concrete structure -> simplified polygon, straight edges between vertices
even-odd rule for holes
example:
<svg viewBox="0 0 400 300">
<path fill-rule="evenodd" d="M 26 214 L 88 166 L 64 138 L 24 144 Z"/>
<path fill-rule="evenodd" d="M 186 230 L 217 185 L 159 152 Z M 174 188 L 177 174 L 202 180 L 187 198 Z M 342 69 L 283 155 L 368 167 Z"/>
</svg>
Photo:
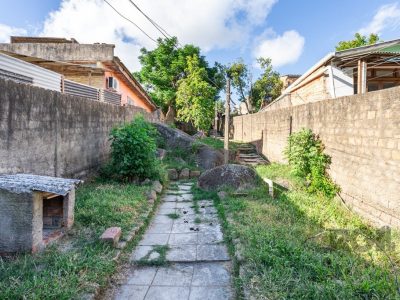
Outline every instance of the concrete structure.
<svg viewBox="0 0 400 300">
<path fill-rule="evenodd" d="M 328 54 L 313 66 L 285 89 L 280 97 L 273 102 L 262 109 L 264 111 L 299 105 L 318 101 L 374 91 L 394 87 L 400 85 L 400 40 L 394 40 L 373 45 L 361 47 Z"/>
<path fill-rule="evenodd" d="M 332 162 L 329 172 L 333 179 L 341 188 L 341 195 L 346 202 L 355 211 L 377 225 L 387 225 L 400 228 L 400 125 L 399 121 L 400 109 L 400 87 L 363 94 L 343 97 L 261 112 L 256 114 L 234 117 L 234 140 L 253 143 L 257 145 L 258 151 L 264 154 L 272 162 L 286 162 L 283 153 L 289 135 L 304 128 L 309 128 L 315 133 L 319 135 L 325 147 L 326 153 L 331 156 Z"/>
<path fill-rule="evenodd" d="M 140 107 L 149 112 L 155 111 L 157 107 L 143 88 L 117 56 L 114 56 L 114 45 L 110 44 L 79 44 L 75 39 L 69 40 L 61 38 L 21 37 L 11 37 L 11 43 L 0 43 L 0 52 L 56 72 L 63 75 L 66 79 L 100 89 L 105 89 L 121 94 L 121 105 L 128 105 Z"/>
<path fill-rule="evenodd" d="M 60 237 L 67 230 L 72 227 L 74 220 L 75 186 L 80 180 L 75 180 L 24 174 L 17 174 L 15 175 L 0 175 L 0 253 L 19 252 L 35 252 L 45 247 L 49 242 Z"/>
<path fill-rule="evenodd" d="M 114 126 L 130 121 L 136 114 L 141 113 L 150 121 L 158 121 L 158 115 L 148 113 L 139 107 L 123 107 L 59 93 L 23 84 L 19 84 L 13 81 L 0 79 L 0 174 L 29 173 L 33 174 L 72 178 L 83 176 L 96 169 L 108 158 L 110 149 L 109 134 Z"/>
<path fill-rule="evenodd" d="M 286 89 L 292 84 L 299 78 L 302 76 L 300 75 L 287 74 L 285 75 L 280 76 L 280 80 L 281 80 L 283 84 L 282 89 L 282 93 Z"/>
</svg>

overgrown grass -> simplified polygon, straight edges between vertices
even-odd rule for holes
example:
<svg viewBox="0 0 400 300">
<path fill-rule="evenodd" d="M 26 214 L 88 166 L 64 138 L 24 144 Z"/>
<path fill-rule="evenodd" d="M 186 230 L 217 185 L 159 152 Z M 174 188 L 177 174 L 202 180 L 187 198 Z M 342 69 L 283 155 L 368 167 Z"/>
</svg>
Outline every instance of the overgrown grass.
<svg viewBox="0 0 400 300">
<path fill-rule="evenodd" d="M 76 197 L 75 224 L 69 235 L 63 238 L 59 244 L 52 245 L 43 252 L 35 255 L 25 254 L 12 258 L 0 260 L 0 299 L 79 299 L 83 294 L 93 292 L 97 286 L 106 286 L 108 277 L 115 271 L 117 264 L 113 259 L 116 253 L 113 248 L 99 241 L 99 237 L 103 230 L 111 226 L 120 226 L 125 233 L 143 218 L 142 214 L 148 207 L 144 192 L 149 188 L 127 184 L 96 182 L 83 185 L 77 191 Z"/>
<path fill-rule="evenodd" d="M 224 148 L 224 142 L 223 140 L 212 137 L 205 137 L 199 140 L 199 141 L 217 150 L 225 149 Z M 239 144 L 239 143 L 234 142 L 230 141 L 229 145 L 229 149 L 233 151 L 236 151 Z"/>
<path fill-rule="evenodd" d="M 184 168 L 187 168 L 191 170 L 198 170 L 198 167 L 196 163 L 194 153 L 193 153 L 189 151 L 185 151 L 184 149 L 177 148 L 173 150 L 168 150 L 166 156 L 163 160 L 162 163 L 165 167 L 165 169 L 175 169 L 179 171 L 180 171 Z"/>
<path fill-rule="evenodd" d="M 301 180 L 292 177 L 287 166 L 273 165 L 256 168 L 259 174 L 275 179 L 279 178 L 289 181 L 292 187 L 291 191 L 281 193 L 276 200 L 269 197 L 266 187 L 262 186 L 248 192 L 248 196 L 228 196 L 223 202 L 218 200 L 217 207 L 221 216 L 225 218 L 223 224 L 232 249 L 232 240 L 240 240 L 244 260 L 242 276 L 237 286 L 247 288 L 255 299 L 399 299 L 396 271 L 400 263 L 399 236 L 397 232 L 384 232 L 366 225 L 361 219 L 350 212 L 337 202 L 323 197 L 308 194 L 301 186 Z M 231 218 L 224 217 L 229 214 Z"/>
</svg>

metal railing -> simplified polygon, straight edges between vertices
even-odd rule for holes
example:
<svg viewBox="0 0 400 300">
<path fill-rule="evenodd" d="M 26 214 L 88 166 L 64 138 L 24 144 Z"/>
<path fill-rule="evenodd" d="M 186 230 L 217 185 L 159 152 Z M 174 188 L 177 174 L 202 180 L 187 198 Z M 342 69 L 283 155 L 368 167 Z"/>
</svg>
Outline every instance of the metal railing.
<svg viewBox="0 0 400 300">
<path fill-rule="evenodd" d="M 83 97 L 86 98 L 93 100 L 99 101 L 99 89 L 86 85 L 82 84 L 72 81 L 64 79 L 63 80 L 63 85 L 62 83 L 63 88 L 63 92 L 66 94 Z"/>
</svg>

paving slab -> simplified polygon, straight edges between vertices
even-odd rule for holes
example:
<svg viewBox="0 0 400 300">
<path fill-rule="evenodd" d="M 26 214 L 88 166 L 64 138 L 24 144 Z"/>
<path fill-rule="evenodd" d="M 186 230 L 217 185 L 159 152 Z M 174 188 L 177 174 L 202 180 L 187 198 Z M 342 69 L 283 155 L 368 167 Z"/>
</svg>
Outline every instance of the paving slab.
<svg viewBox="0 0 400 300">
<path fill-rule="evenodd" d="M 201 299 L 216 300 L 235 299 L 231 283 L 231 264 L 228 252 L 224 242 L 224 238 L 218 215 L 212 200 L 208 199 L 197 201 L 198 211 L 194 209 L 193 195 L 190 190 L 194 183 L 178 183 L 178 190 L 169 190 L 161 199 L 161 203 L 153 219 L 138 245 L 131 255 L 132 266 L 126 277 L 125 283 L 119 286 L 113 298 L 119 300 L 131 299 L 150 300 L 178 300 Z M 155 251 L 157 246 L 165 246 L 165 257 L 159 257 L 164 253 Z M 164 258 L 167 264 L 159 266 L 154 266 L 154 261 L 160 262 Z M 179 219 L 170 218 L 169 214 L 179 214 Z"/>
<path fill-rule="evenodd" d="M 197 246 L 195 245 L 170 245 L 170 247 L 166 255 L 166 260 L 170 262 L 192 262 L 196 261 L 196 256 Z"/>
<path fill-rule="evenodd" d="M 140 240 L 139 245 L 144 246 L 148 246 L 165 245 L 168 243 L 169 235 L 171 234 L 167 233 L 146 233 L 143 237 L 141 241 Z"/>
<path fill-rule="evenodd" d="M 193 275 L 194 267 L 192 264 L 174 264 L 167 267 L 160 267 L 158 270 L 152 283 L 153 285 L 162 286 L 179 286 L 186 287 L 191 285 Z"/>
</svg>

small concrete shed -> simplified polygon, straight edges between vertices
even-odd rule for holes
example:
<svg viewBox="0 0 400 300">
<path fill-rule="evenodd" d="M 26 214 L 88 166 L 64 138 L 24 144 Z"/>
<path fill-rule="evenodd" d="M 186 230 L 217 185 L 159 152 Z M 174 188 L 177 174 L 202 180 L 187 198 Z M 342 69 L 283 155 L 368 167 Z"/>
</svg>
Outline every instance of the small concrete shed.
<svg viewBox="0 0 400 300">
<path fill-rule="evenodd" d="M 75 188 L 80 181 L 78 180 L 26 174 L 15 174 L 13 175 L 0 175 L 0 253 L 21 252 L 35 252 L 42 249 L 50 242 L 62 236 L 67 229 L 72 227 L 74 220 Z"/>
</svg>

